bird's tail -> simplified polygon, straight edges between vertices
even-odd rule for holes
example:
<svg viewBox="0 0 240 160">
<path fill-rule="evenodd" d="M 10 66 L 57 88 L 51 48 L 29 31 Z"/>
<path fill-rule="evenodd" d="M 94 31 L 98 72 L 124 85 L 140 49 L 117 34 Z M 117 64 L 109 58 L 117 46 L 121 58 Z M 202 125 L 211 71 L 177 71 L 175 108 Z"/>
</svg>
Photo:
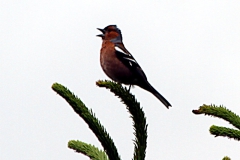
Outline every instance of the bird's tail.
<svg viewBox="0 0 240 160">
<path fill-rule="evenodd" d="M 171 104 L 158 92 L 153 88 L 154 90 L 155 91 L 151 93 L 158 98 L 167 108 L 171 107 Z"/>
<path fill-rule="evenodd" d="M 171 107 L 171 104 L 158 92 L 155 88 L 151 86 L 151 84 L 147 82 L 148 84 L 149 85 L 139 86 L 145 89 L 150 92 L 162 102 L 167 108 Z"/>
</svg>

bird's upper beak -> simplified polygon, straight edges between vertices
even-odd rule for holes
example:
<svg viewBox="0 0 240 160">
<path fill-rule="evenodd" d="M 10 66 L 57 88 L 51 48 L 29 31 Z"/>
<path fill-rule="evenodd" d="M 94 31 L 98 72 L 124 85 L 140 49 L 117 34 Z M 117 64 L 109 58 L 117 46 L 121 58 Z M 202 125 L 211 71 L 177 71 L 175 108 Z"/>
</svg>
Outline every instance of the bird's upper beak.
<svg viewBox="0 0 240 160">
<path fill-rule="evenodd" d="M 106 31 L 103 29 L 97 28 L 98 30 L 102 32 L 103 33 L 95 36 L 101 37 L 104 37 Z"/>
</svg>

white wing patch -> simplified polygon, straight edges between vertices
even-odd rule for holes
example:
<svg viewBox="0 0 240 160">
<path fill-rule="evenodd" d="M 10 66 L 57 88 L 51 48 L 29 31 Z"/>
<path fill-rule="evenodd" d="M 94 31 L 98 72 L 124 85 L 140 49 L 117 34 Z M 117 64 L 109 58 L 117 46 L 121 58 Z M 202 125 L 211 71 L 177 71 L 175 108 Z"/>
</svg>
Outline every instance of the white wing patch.
<svg viewBox="0 0 240 160">
<path fill-rule="evenodd" d="M 115 50 L 129 56 L 130 55 L 126 53 L 122 50 L 120 49 L 122 48 L 120 48 L 116 46 L 115 45 Z"/>
<path fill-rule="evenodd" d="M 124 57 L 124 59 L 126 59 L 130 62 L 137 63 L 135 59 Z"/>
<path fill-rule="evenodd" d="M 131 54 L 125 53 L 122 49 L 117 46 L 115 46 L 115 50 L 122 54 L 122 58 L 126 60 L 129 64 L 131 66 L 133 66 L 133 64 L 139 65 L 138 64 L 136 60 L 135 60 Z"/>
</svg>

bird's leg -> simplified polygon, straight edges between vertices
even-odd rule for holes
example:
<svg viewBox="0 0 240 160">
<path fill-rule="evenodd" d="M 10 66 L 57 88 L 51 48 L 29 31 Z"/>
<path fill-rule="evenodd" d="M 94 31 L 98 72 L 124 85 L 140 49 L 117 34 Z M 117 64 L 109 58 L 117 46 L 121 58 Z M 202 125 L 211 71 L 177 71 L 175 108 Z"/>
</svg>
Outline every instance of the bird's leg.
<svg viewBox="0 0 240 160">
<path fill-rule="evenodd" d="M 130 84 L 129 87 L 128 92 L 130 92 L 131 86 Z"/>
</svg>

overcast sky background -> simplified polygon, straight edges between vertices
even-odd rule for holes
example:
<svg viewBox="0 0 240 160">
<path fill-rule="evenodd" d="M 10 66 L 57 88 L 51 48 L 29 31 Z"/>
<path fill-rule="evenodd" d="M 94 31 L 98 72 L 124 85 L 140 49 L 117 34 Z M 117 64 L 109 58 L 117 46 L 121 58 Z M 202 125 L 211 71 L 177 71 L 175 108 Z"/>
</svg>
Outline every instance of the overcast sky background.
<svg viewBox="0 0 240 160">
<path fill-rule="evenodd" d="M 121 29 L 125 45 L 134 56 L 145 72 L 150 82 L 173 106 L 169 111 L 151 94 L 137 87 L 131 91 L 141 103 L 146 114 L 148 126 L 148 145 L 146 153 L 146 159 L 151 160 L 161 159 L 172 160 L 200 160 L 204 159 L 213 160 L 220 160 L 226 155 L 235 160 L 240 158 L 240 143 L 234 140 L 210 135 L 209 128 L 213 124 L 223 126 L 232 127 L 223 120 L 201 115 L 195 116 L 191 111 L 203 104 L 221 104 L 240 115 L 240 17 L 240 1 L 144 1 L 113 1 L 51 0 L 28 0 L 14 1 L 0 0 L 0 7 L 0 111 L 0 160 L 7 160 L 17 159 L 22 160 L 68 159 L 75 160 L 90 159 L 67 148 L 67 141 L 72 140 L 80 140 L 94 145 L 101 148 L 100 144 L 94 135 L 85 123 L 72 109 L 66 102 L 51 89 L 51 85 L 55 82 L 61 83 L 81 98 L 87 107 L 91 108 L 112 137 L 123 160 L 131 159 L 133 155 L 133 135 L 132 122 L 123 104 L 107 90 L 96 86 L 95 82 L 100 79 L 109 79 L 102 71 L 99 61 L 99 55 L 101 44 L 101 39 L 95 36 L 100 32 L 95 28 L 103 28 L 110 24 L 116 24 Z"/>
</svg>

